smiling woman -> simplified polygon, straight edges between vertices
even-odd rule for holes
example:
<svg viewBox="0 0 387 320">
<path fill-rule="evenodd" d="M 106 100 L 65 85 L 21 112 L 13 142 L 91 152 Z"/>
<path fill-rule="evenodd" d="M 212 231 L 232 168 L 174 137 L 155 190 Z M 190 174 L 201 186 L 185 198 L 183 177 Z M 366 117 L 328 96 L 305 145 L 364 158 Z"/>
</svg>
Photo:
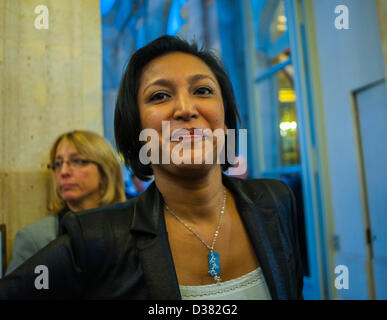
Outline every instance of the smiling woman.
<svg viewBox="0 0 387 320">
<path fill-rule="evenodd" d="M 190 54 L 178 52 L 173 52 L 154 59 L 145 66 L 141 78 L 137 98 L 142 128 L 153 129 L 159 133 L 161 147 L 171 144 L 171 158 L 176 157 L 173 150 L 178 141 L 164 141 L 162 134 L 162 121 L 169 121 L 170 131 L 185 129 L 191 131 L 208 130 L 213 131 L 220 129 L 225 130 L 224 109 L 221 88 L 215 76 L 209 67 L 198 58 Z M 206 139 L 194 142 L 195 135 L 188 134 L 193 147 L 187 155 L 189 161 L 183 161 L 184 164 L 194 164 L 194 152 L 196 148 L 201 148 L 204 161 L 206 154 Z M 217 139 L 213 139 L 214 144 L 211 153 L 217 154 Z M 159 166 L 153 163 L 152 170 L 160 170 Z M 162 155 L 165 148 L 159 150 Z M 191 168 L 199 168 L 197 164 Z"/>
<path fill-rule="evenodd" d="M 184 299 L 302 299 L 303 276 L 300 257 L 294 197 L 289 187 L 280 181 L 265 179 L 244 180 L 227 176 L 222 172 L 230 167 L 229 163 L 205 162 L 203 157 L 198 163 L 173 162 L 169 163 L 158 162 L 143 164 L 139 158 L 140 150 L 145 143 L 140 137 L 143 130 L 153 130 L 161 148 L 167 143 L 176 144 L 182 140 L 189 144 L 198 143 L 197 148 L 203 150 L 206 137 L 199 132 L 222 130 L 227 140 L 228 130 L 236 130 L 239 118 L 231 83 L 220 62 L 209 52 L 176 37 L 162 36 L 135 52 L 131 58 L 122 79 L 115 110 L 115 136 L 118 149 L 136 176 L 148 180 L 152 174 L 155 180 L 141 195 L 125 203 L 78 213 L 67 213 L 62 223 L 66 233 L 34 256 L 20 268 L 0 282 L 0 298 L 26 298 L 30 297 L 53 298 Z M 67 182 L 58 175 L 67 174 L 71 166 L 78 164 L 71 157 L 73 150 L 68 147 L 55 154 L 53 166 L 57 172 L 62 196 L 74 196 L 73 180 Z M 34 290 L 31 270 L 38 264 L 45 264 L 50 271 L 50 290 L 46 292 Z M 163 122 L 168 122 L 167 140 L 163 134 Z M 216 158 L 217 144 L 214 140 L 212 157 Z M 93 163 L 84 163 L 88 168 L 93 171 Z M 195 147 L 185 156 L 192 158 Z M 166 151 L 172 159 L 173 147 Z"/>
<path fill-rule="evenodd" d="M 182 126 L 187 129 L 198 128 L 198 129 L 211 128 L 203 123 L 208 121 L 208 116 L 212 117 L 212 126 L 223 129 L 230 128 L 237 128 L 240 118 L 231 82 L 218 58 L 207 50 L 199 50 L 195 44 L 190 44 L 175 37 L 164 36 L 150 45 L 141 48 L 131 57 L 130 62 L 123 76 L 118 94 L 115 115 L 115 134 L 117 146 L 124 157 L 126 164 L 132 168 L 136 176 L 144 180 L 149 180 L 153 173 L 153 165 L 143 165 L 139 160 L 139 152 L 143 144 L 139 138 L 142 129 L 153 128 L 160 133 L 162 128 L 162 120 L 166 120 L 165 116 L 171 113 L 171 106 L 177 102 L 180 106 L 171 119 L 171 129 L 182 129 L 181 125 L 177 125 L 172 119 L 181 121 L 188 118 L 198 118 L 198 111 L 205 112 L 206 118 L 195 119 L 196 126 Z M 160 117 L 157 126 L 150 126 L 146 123 L 142 125 L 142 120 L 149 121 L 157 121 L 156 117 Z M 194 103 L 191 97 L 195 97 L 195 102 L 200 101 L 200 111 L 195 107 L 187 105 L 187 103 Z M 230 159 L 231 163 L 226 161 L 222 166 L 222 171 L 227 170 L 233 163 L 233 159 Z M 236 134 L 234 142 L 235 151 L 238 147 Z M 180 71 L 184 71 L 180 78 L 174 78 Z M 216 106 L 205 111 L 205 106 Z M 160 136 L 160 148 L 163 144 Z"/>
</svg>

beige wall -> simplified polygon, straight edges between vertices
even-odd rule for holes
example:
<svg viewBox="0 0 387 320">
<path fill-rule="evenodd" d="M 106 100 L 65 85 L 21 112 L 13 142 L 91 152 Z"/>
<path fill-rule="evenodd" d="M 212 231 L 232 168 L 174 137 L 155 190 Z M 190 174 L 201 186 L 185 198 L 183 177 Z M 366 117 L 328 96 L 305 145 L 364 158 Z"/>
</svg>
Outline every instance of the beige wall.
<svg viewBox="0 0 387 320">
<path fill-rule="evenodd" d="M 384 58 L 385 72 L 386 78 L 387 80 L 387 19 L 386 21 L 387 15 L 387 1 L 385 0 L 376 0 L 376 4 L 378 15 L 379 24 L 383 54 Z"/>
<path fill-rule="evenodd" d="M 49 148 L 56 136 L 66 131 L 74 129 L 88 129 L 102 134 L 102 69 L 101 26 L 98 0 L 68 0 L 64 1 L 36 0 L 0 0 L 0 167 L 0 224 L 5 222 L 7 229 L 7 256 L 9 262 L 14 237 L 17 231 L 24 226 L 46 216 L 47 188 L 48 172 L 46 168 Z M 48 9 L 48 29 L 35 29 L 35 19 L 40 15 L 33 12 L 37 5 L 45 5 Z"/>
</svg>

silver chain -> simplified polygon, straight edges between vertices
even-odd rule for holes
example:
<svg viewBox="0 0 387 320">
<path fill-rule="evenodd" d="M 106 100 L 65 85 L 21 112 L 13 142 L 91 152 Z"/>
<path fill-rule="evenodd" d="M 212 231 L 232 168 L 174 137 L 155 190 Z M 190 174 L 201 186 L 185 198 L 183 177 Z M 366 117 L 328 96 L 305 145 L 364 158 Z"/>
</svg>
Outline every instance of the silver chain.
<svg viewBox="0 0 387 320">
<path fill-rule="evenodd" d="M 180 218 L 165 204 L 167 210 L 181 223 L 191 232 L 211 251 L 212 252 L 214 248 L 217 237 L 219 233 L 219 231 L 224 213 L 226 201 L 226 191 L 223 187 L 224 195 L 223 203 L 219 218 L 218 225 L 216 230 L 212 241 L 212 245 L 210 246 L 188 225 Z"/>
</svg>

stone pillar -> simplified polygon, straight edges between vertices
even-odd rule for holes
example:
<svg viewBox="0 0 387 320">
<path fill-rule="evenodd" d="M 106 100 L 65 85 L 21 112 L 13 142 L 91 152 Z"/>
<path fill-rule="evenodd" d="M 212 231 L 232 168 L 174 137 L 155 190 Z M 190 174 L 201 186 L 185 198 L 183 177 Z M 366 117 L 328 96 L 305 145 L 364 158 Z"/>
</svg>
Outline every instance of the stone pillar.
<svg viewBox="0 0 387 320">
<path fill-rule="evenodd" d="M 379 26 L 381 39 L 381 43 L 383 52 L 385 69 L 385 76 L 387 80 L 387 23 L 386 19 L 387 15 L 387 1 L 383 0 L 376 0 L 376 5 L 378 16 Z"/>
<path fill-rule="evenodd" d="M 11 258 L 13 241 L 17 231 L 26 225 L 36 221 L 48 214 L 47 209 L 48 171 L 47 167 L 49 148 L 56 137 L 63 132 L 75 129 L 87 129 L 102 134 L 102 62 L 100 13 L 98 0 L 68 0 L 64 1 L 48 0 L 0 0 L 0 224 L 6 224 L 7 232 L 7 261 Z M 43 10 L 35 12 L 40 5 L 44 6 Z"/>
</svg>

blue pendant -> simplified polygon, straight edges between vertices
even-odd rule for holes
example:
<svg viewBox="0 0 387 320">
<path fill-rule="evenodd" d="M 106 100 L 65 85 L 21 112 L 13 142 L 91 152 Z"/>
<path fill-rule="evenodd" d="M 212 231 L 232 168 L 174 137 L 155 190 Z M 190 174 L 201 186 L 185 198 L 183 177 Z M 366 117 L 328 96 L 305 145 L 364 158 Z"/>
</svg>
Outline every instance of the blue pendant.
<svg viewBox="0 0 387 320">
<path fill-rule="evenodd" d="M 209 272 L 208 273 L 212 276 L 219 276 L 220 274 L 220 267 L 219 256 L 217 252 L 210 251 L 210 252 L 208 255 L 209 268 Z"/>
</svg>

